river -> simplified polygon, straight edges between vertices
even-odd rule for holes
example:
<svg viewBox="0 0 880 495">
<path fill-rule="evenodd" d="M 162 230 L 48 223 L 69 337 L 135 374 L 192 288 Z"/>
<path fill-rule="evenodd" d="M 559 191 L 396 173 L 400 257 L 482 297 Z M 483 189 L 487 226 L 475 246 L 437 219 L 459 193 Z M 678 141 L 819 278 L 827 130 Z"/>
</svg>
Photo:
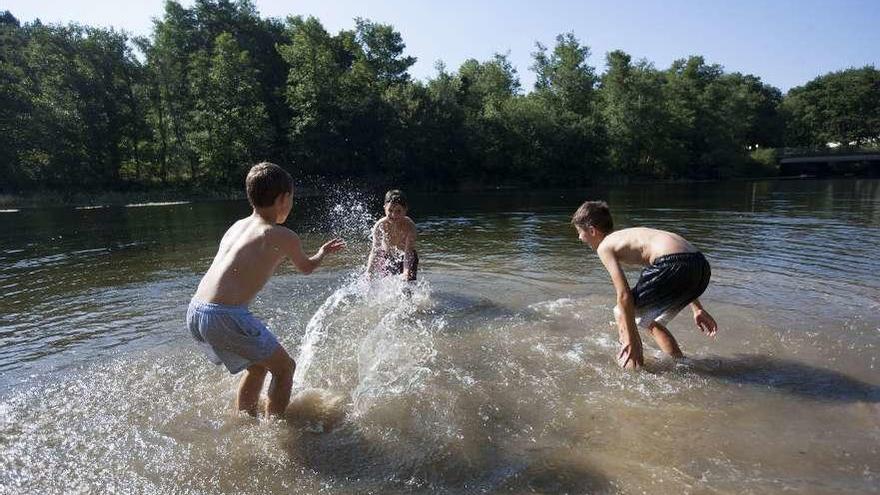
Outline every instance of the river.
<svg viewBox="0 0 880 495">
<path fill-rule="evenodd" d="M 308 277 L 283 266 L 250 307 L 270 326 L 298 363 L 293 401 L 287 420 L 252 419 L 232 412 L 238 378 L 209 363 L 193 345 L 184 325 L 185 308 L 226 227 L 250 211 L 245 201 L 134 205 L 99 208 L 38 208 L 0 213 L 0 493 L 295 493 L 300 494 L 433 493 L 878 493 L 880 484 L 880 180 L 816 180 L 627 186 L 570 191 L 411 194 L 409 212 L 419 227 L 420 280 L 407 298 L 393 279 L 368 284 L 360 277 L 368 251 L 369 228 L 381 212 L 381 198 L 350 190 L 327 191 L 326 196 L 296 199 L 289 223 L 312 251 L 332 235 L 343 235 L 349 247 Z M 570 214 L 586 199 L 607 199 L 617 227 L 650 226 L 679 232 L 705 253 L 712 266 L 713 280 L 701 300 L 719 323 L 717 339 L 699 334 L 687 310 L 669 325 L 688 358 L 678 362 L 664 358 L 647 338 L 645 371 L 634 373 L 615 366 L 614 290 L 596 254 L 577 241 Z"/>
</svg>

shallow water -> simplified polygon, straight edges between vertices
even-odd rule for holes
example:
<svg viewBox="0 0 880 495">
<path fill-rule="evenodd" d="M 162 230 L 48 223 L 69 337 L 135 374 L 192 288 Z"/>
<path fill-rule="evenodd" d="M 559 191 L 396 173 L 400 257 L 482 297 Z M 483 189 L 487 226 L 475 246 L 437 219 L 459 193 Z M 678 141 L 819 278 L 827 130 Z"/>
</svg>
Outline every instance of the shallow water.
<svg viewBox="0 0 880 495">
<path fill-rule="evenodd" d="M 380 211 L 377 202 L 351 190 L 296 202 L 291 224 L 312 248 L 333 233 L 345 236 L 350 249 L 307 278 L 284 268 L 251 306 L 296 358 L 295 398 L 286 420 L 256 420 L 231 413 L 237 379 L 212 365 L 192 347 L 182 323 L 186 305 L 227 224 L 248 212 L 244 202 L 142 205 L 136 208 L 22 210 L 0 214 L 0 493 L 782 493 L 877 493 L 880 489 L 880 276 L 880 180 L 682 185 L 559 192 L 413 196 L 411 213 L 419 226 L 420 281 L 407 297 L 395 280 L 366 285 L 358 276 L 367 255 L 367 230 Z M 713 280 L 702 300 L 722 326 L 717 339 L 703 338 L 685 312 L 669 326 L 690 358 L 677 363 L 662 358 L 649 341 L 646 372 L 623 372 L 614 365 L 613 289 L 597 257 L 577 242 L 567 219 L 582 200 L 599 196 L 613 204 L 616 226 L 648 225 L 678 231 L 703 250 L 713 265 Z"/>
</svg>

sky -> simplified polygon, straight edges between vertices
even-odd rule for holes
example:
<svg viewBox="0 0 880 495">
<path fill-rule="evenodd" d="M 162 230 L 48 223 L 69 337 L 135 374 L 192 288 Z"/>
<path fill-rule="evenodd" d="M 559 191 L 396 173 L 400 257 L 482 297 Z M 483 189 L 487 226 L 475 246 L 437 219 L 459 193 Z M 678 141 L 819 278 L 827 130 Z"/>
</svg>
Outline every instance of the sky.
<svg viewBox="0 0 880 495">
<path fill-rule="evenodd" d="M 254 0 L 261 16 L 284 18 L 290 15 L 316 16 L 330 33 L 353 28 L 355 16 L 391 25 L 402 34 L 407 54 L 418 58 L 409 74 L 422 81 L 436 74 L 435 63 L 441 59 L 451 71 L 467 59 L 488 60 L 496 53 L 508 53 L 526 92 L 533 87 L 535 76 L 529 69 L 536 42 L 552 47 L 558 34 L 571 32 L 592 51 L 589 63 L 603 73 L 606 53 L 619 48 L 637 59 L 646 58 L 662 70 L 676 59 L 696 54 L 725 67 L 725 71 L 752 74 L 785 91 L 828 72 L 867 65 L 880 66 L 880 0 L 584 0 L 580 1 L 456 0 L 433 2 L 418 0 Z M 23 23 L 39 18 L 44 23 L 76 22 L 92 26 L 113 27 L 137 35 L 150 35 L 153 18 L 161 17 L 165 0 L 139 0 L 132 2 L 116 0 L 3 0 L 0 10 L 9 10 Z M 191 6 L 192 0 L 181 0 L 183 6 Z"/>
</svg>

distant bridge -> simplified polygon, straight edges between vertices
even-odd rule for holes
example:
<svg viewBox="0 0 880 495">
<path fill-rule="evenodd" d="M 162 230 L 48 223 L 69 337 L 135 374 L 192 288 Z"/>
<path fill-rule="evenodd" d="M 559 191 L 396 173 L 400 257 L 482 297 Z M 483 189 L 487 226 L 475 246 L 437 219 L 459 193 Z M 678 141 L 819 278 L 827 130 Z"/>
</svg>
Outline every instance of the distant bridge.
<svg viewBox="0 0 880 495">
<path fill-rule="evenodd" d="M 807 149 L 785 148 L 780 155 L 780 176 L 804 176 L 859 175 L 880 176 L 880 149 L 872 149 L 844 147 L 827 149 Z"/>
</svg>

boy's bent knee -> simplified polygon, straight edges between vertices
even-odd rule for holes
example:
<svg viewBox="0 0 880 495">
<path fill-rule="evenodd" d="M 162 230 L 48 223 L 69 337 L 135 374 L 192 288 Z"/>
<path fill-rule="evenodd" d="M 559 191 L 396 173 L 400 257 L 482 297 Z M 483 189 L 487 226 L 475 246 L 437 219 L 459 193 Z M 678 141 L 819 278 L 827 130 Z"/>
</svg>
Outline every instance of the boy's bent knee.
<svg viewBox="0 0 880 495">
<path fill-rule="evenodd" d="M 247 367 L 246 370 L 247 374 L 256 378 L 264 377 L 269 370 L 264 366 L 259 364 L 254 364 Z"/>
<path fill-rule="evenodd" d="M 284 362 L 282 369 L 278 372 L 286 376 L 292 377 L 295 371 L 296 367 L 295 361 L 292 358 L 288 357 Z"/>
<path fill-rule="evenodd" d="M 656 321 L 652 321 L 647 329 L 650 333 L 659 332 L 664 334 L 668 334 L 670 333 L 666 327 Z"/>
<path fill-rule="evenodd" d="M 277 377 L 292 376 L 295 370 L 295 362 L 288 354 L 283 347 L 279 346 L 268 359 L 260 363 L 266 367 L 273 375 Z"/>
</svg>

